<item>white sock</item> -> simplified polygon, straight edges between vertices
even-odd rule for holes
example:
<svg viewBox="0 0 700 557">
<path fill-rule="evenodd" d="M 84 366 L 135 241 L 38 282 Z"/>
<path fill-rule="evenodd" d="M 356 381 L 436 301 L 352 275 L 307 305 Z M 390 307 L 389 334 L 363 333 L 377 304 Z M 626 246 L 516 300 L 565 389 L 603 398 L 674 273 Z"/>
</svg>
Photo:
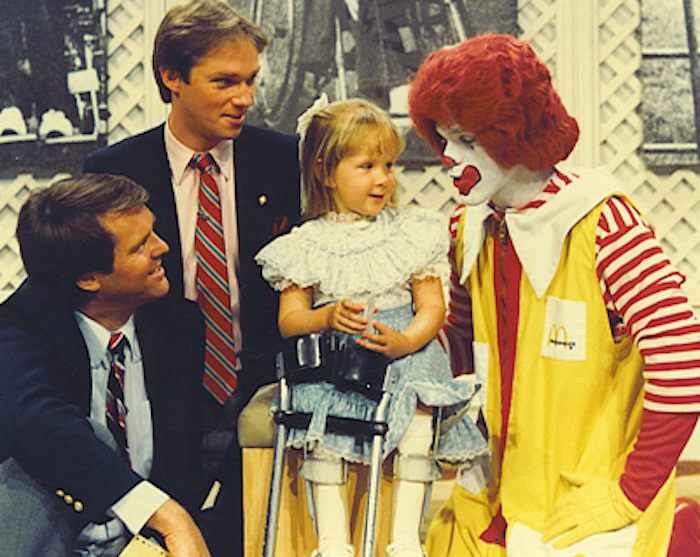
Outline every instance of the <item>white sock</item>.
<svg viewBox="0 0 700 557">
<path fill-rule="evenodd" d="M 425 494 L 426 483 L 402 480 L 394 481 L 393 498 L 393 514 L 391 536 L 391 544 L 397 547 L 420 547 L 419 532 Z M 414 455 L 429 456 L 433 440 L 432 416 L 427 414 L 416 414 L 413 418 L 406 433 L 399 443 L 398 450 L 399 455 Z"/>
<path fill-rule="evenodd" d="M 318 547 L 321 554 L 325 549 L 335 546 L 348 545 L 349 529 L 346 505 L 346 484 L 321 484 L 313 482 L 316 522 L 318 530 Z"/>
</svg>

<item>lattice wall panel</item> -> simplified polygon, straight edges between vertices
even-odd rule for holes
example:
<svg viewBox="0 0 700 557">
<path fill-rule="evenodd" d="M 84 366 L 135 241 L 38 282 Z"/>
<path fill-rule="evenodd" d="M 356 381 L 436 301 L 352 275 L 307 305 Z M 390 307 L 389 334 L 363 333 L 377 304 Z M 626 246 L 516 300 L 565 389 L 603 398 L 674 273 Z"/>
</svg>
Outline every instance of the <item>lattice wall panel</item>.
<svg viewBox="0 0 700 557">
<path fill-rule="evenodd" d="M 642 96 L 642 88 L 636 72 L 641 62 L 641 47 L 636 35 L 640 20 L 639 2 L 627 0 L 608 0 L 601 3 L 599 38 L 600 44 L 599 54 L 600 86 L 601 157 L 604 165 L 619 177 L 630 191 L 636 189 L 642 181 L 645 170 L 637 152 L 643 141 L 642 124 L 638 111 Z"/>
<path fill-rule="evenodd" d="M 639 153 L 643 138 L 643 126 L 639 113 L 642 100 L 642 84 L 636 75 L 641 63 L 641 47 L 639 31 L 641 13 L 639 1 L 630 0 L 600 0 L 600 29 L 601 155 L 603 164 L 619 177 L 635 201 L 651 221 L 668 254 L 674 263 L 687 277 L 686 290 L 696 306 L 700 304 L 700 177 L 693 171 L 679 170 L 667 175 L 658 174 L 647 168 Z"/>
<path fill-rule="evenodd" d="M 110 142 L 143 130 L 145 126 L 144 109 L 145 92 L 143 58 L 144 46 L 143 23 L 144 2 L 151 2 L 155 0 L 108 0 L 108 64 L 109 138 Z M 11 180 L 0 180 L 0 301 L 4 300 L 23 280 L 24 275 L 14 235 L 19 208 L 31 189 L 47 185 L 54 179 L 37 179 L 27 174 L 21 174 Z"/>
<path fill-rule="evenodd" d="M 24 272 L 15 235 L 18 214 L 22 205 L 32 190 L 46 185 L 54 179 L 37 180 L 31 174 L 21 174 L 11 180 L 0 180 L 0 301 L 2 301 L 18 287 L 24 278 Z"/>
<path fill-rule="evenodd" d="M 399 191 L 399 197 L 401 204 L 414 204 L 440 211 L 449 215 L 454 209 L 457 203 L 457 199 L 452 181 L 440 166 L 427 166 L 421 169 L 414 169 L 396 168 L 396 175 Z"/>
<path fill-rule="evenodd" d="M 143 130 L 145 126 L 144 102 L 146 89 L 144 63 L 144 2 L 154 0 L 110 0 L 108 4 L 108 26 L 109 37 L 108 46 L 109 64 L 108 98 L 110 115 L 108 123 L 109 127 L 109 141 L 113 142 Z"/>
<path fill-rule="evenodd" d="M 657 234 L 661 239 L 666 251 L 679 269 L 688 277 L 687 289 L 696 305 L 700 305 L 700 231 L 700 178 L 696 173 L 688 171 L 678 171 L 667 177 L 660 177 L 650 173 L 646 174 L 642 183 L 635 193 L 635 200 L 639 200 L 648 216 L 655 226 Z"/>
<path fill-rule="evenodd" d="M 688 277 L 688 289 L 695 303 L 700 305 L 700 223 L 700 198 L 700 179 L 696 173 L 683 170 L 662 177 L 647 169 L 638 153 L 643 139 L 639 107 L 642 97 L 642 87 L 636 73 L 641 62 L 641 47 L 638 35 L 640 9 L 638 0 L 600 0 L 597 4 L 599 11 L 600 123 L 600 153 L 602 163 L 618 176 L 643 211 L 648 215 L 674 262 Z M 108 4 L 110 143 L 145 128 L 145 90 L 152 85 L 145 82 L 144 56 L 144 9 L 146 0 L 110 0 Z M 7 183 L 0 183 L 0 270 L 0 299 L 21 281 L 21 266 L 12 237 L 17 211 L 25 193 L 40 184 L 30 176 L 22 175 Z M 552 69 L 556 79 L 557 27 L 558 0 L 524 0 L 519 3 L 518 20 L 522 37 L 530 42 Z M 438 166 L 419 169 L 397 169 L 402 202 L 417 204 L 449 213 L 456 203 L 454 188 Z"/>
<path fill-rule="evenodd" d="M 552 73 L 556 76 L 556 33 L 557 29 L 556 22 L 556 0 L 525 0 L 518 3 L 518 22 L 521 32 L 520 37 L 529 42 L 541 58 L 546 62 Z"/>
</svg>

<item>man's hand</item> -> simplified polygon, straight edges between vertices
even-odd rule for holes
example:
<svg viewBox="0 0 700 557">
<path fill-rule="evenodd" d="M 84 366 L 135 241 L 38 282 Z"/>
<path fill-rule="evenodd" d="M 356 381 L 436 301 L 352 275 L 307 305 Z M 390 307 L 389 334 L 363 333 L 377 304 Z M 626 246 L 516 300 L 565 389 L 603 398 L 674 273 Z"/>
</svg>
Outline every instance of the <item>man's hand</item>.
<svg viewBox="0 0 700 557">
<path fill-rule="evenodd" d="M 542 541 L 546 543 L 561 535 L 554 545 L 555 550 L 567 547 L 591 535 L 619 529 L 635 521 L 641 516 L 642 512 L 629 501 L 615 481 L 584 474 L 564 472 L 562 478 L 577 489 L 570 493 L 559 498 L 556 502 L 553 510 L 546 523 Z"/>
<path fill-rule="evenodd" d="M 173 499 L 167 499 L 155 512 L 148 521 L 146 525 L 160 533 L 164 537 L 166 546 L 172 557 L 211 557 L 209 551 L 201 533 L 197 526 L 185 509 Z"/>
</svg>

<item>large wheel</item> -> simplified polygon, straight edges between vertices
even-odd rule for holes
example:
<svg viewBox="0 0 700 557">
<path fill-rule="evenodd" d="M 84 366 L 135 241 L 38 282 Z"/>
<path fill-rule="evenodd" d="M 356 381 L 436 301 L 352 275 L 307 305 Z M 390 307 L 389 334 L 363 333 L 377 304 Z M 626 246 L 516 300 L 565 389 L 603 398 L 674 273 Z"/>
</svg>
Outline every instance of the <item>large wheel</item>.
<svg viewBox="0 0 700 557">
<path fill-rule="evenodd" d="M 333 2 L 313 2 L 309 0 L 257 0 L 254 15 L 256 21 L 268 34 L 271 40 L 264 54 L 263 70 L 260 76 L 256 105 L 259 115 L 267 126 L 289 132 L 293 131 L 297 116 L 310 104 L 327 81 L 333 66 Z"/>
<path fill-rule="evenodd" d="M 499 20 L 515 21 L 515 0 L 493 0 L 487 4 L 462 0 L 359 0 L 352 2 L 345 0 L 228 0 L 235 6 L 247 13 L 265 30 L 271 40 L 265 52 L 255 109 L 251 114 L 251 121 L 289 132 L 294 130 L 296 119 L 323 90 L 334 100 L 340 97 L 357 95 L 369 97 L 388 109 L 390 91 L 395 87 L 406 84 L 426 55 L 437 48 L 457 42 L 465 32 L 469 35 L 482 30 L 482 26 L 508 33 L 507 25 Z M 342 36 L 342 46 L 338 48 L 336 35 Z"/>
</svg>

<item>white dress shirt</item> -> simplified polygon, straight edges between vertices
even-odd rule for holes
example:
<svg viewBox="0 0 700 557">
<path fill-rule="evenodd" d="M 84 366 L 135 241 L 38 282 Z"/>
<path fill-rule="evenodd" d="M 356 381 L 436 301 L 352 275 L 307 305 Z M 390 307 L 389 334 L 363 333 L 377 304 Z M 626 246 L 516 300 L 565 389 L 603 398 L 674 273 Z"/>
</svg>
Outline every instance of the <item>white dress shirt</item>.
<svg viewBox="0 0 700 557">
<path fill-rule="evenodd" d="M 126 416 L 126 432 L 132 470 L 144 478 L 149 478 L 153 457 L 153 440 L 151 411 L 146 389 L 140 349 L 132 316 L 118 331 L 109 331 L 100 324 L 80 312 L 75 312 L 75 317 L 88 349 L 91 371 L 91 391 L 90 420 L 106 427 L 106 394 L 111 362 L 107 347 L 111 333 L 122 332 L 129 343 L 125 353 L 124 401 L 128 410 Z M 117 517 L 103 524 L 90 524 L 83 529 L 78 540 L 79 544 L 86 544 L 114 539 L 124 533 L 124 525 L 133 534 L 139 532 L 156 509 L 170 497 L 145 479 L 112 506 L 107 514 Z"/>
<path fill-rule="evenodd" d="M 184 295 L 188 299 L 196 302 L 196 259 L 194 242 L 198 208 L 199 174 L 189 165 L 193 155 L 199 154 L 180 142 L 172 133 L 167 122 L 164 127 L 164 140 L 171 173 L 171 178 L 177 212 L 183 264 Z M 242 335 L 240 327 L 240 301 L 237 274 L 239 263 L 239 249 L 236 210 L 234 167 L 233 158 L 233 140 L 223 140 L 209 151 L 219 167 L 220 173 L 215 176 L 220 195 L 225 248 L 233 318 L 234 348 L 237 354 L 242 351 Z"/>
</svg>

